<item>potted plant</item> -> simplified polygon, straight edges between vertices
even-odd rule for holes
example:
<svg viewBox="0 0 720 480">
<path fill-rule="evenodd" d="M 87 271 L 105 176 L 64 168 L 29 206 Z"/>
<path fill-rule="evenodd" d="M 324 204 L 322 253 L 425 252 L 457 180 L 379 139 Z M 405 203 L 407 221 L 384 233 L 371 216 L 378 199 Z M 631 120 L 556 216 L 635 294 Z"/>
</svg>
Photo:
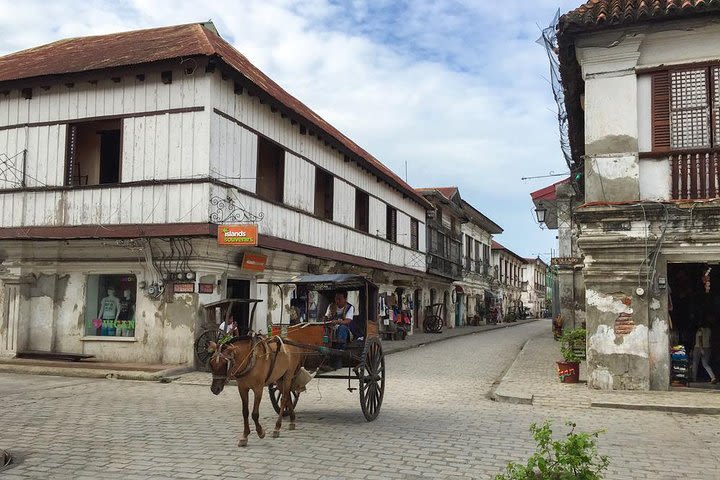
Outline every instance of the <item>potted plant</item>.
<svg viewBox="0 0 720 480">
<path fill-rule="evenodd" d="M 579 379 L 580 366 L 579 363 L 584 357 L 586 333 L 585 329 L 565 329 L 560 338 L 560 348 L 564 361 L 557 361 L 558 377 L 562 383 L 578 383 Z"/>
</svg>

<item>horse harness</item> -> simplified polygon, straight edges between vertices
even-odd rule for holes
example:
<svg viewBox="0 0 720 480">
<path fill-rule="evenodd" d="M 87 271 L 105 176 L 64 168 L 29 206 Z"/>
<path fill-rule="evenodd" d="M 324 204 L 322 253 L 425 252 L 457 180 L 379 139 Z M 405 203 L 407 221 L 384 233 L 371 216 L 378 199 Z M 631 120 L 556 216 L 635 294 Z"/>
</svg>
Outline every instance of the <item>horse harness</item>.
<svg viewBox="0 0 720 480">
<path fill-rule="evenodd" d="M 271 364 L 264 382 L 266 385 L 270 378 L 275 367 L 278 356 L 284 345 L 282 339 L 276 336 L 271 339 L 263 339 L 260 335 L 256 335 L 251 338 L 251 349 L 247 356 L 238 364 L 238 368 L 245 363 L 248 363 L 243 370 L 239 372 L 234 372 L 234 358 L 231 356 L 227 356 L 220 351 L 217 354 L 228 362 L 226 374 L 222 376 L 216 375 L 211 376 L 213 380 L 224 380 L 226 384 L 230 378 L 239 379 L 250 373 L 255 366 L 257 355 L 256 350 L 261 344 L 265 352 L 264 355 L 268 356 L 272 352 L 268 352 L 270 341 L 273 341 L 277 346 L 274 353 L 271 358 Z"/>
</svg>

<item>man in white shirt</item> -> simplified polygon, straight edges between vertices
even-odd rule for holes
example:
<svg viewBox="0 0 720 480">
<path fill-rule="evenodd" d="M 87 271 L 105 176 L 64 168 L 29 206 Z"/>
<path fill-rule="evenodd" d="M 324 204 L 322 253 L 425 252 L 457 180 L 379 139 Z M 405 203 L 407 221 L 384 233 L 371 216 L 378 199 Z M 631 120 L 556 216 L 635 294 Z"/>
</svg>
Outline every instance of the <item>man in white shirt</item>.
<svg viewBox="0 0 720 480">
<path fill-rule="evenodd" d="M 717 383 L 717 379 L 710 365 L 710 348 L 711 332 L 707 318 L 706 320 L 697 331 L 695 337 L 695 344 L 693 350 L 693 377 L 694 381 L 697 381 L 698 368 L 701 360 L 703 366 L 711 378 L 710 383 L 714 384 Z"/>
<path fill-rule="evenodd" d="M 353 320 L 355 312 L 353 306 L 347 302 L 347 291 L 337 291 L 334 298 L 335 302 L 329 305 L 325 317 L 325 319 L 335 325 L 335 342 L 342 344 L 346 344 L 351 340 L 351 336 L 359 337 L 362 334 L 354 323 Z"/>
</svg>

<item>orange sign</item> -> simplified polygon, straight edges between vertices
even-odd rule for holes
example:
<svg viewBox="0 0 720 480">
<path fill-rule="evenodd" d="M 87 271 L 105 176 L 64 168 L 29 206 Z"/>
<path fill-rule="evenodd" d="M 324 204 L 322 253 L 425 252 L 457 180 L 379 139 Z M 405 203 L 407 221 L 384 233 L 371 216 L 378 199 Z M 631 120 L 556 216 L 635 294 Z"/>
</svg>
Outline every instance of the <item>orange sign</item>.
<svg viewBox="0 0 720 480">
<path fill-rule="evenodd" d="M 218 225 L 218 244 L 221 245 L 244 246 L 258 246 L 258 224 L 249 224 L 247 225 Z"/>
<path fill-rule="evenodd" d="M 243 258 L 241 266 L 242 269 L 263 272 L 265 268 L 267 260 L 267 256 L 259 254 L 246 253 L 243 254 Z"/>
</svg>

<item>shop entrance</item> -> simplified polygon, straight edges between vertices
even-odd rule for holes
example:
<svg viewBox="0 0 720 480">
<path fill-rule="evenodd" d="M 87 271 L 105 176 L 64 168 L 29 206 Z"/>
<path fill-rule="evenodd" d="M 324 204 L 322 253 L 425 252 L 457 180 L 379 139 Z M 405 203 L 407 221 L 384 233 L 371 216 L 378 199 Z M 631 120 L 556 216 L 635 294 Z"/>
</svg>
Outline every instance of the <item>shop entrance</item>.
<svg viewBox="0 0 720 480">
<path fill-rule="evenodd" d="M 236 321 L 240 335 L 246 335 L 252 327 L 249 316 L 250 308 L 250 303 L 235 303 L 232 308 L 231 314 Z M 250 299 L 250 281 L 238 279 L 227 279 L 226 299 Z"/>
<path fill-rule="evenodd" d="M 710 384 L 711 376 L 704 364 L 706 362 L 715 376 L 720 370 L 720 264 L 688 263 L 668 264 L 668 311 L 671 325 L 670 332 L 670 344 L 673 349 L 671 360 L 671 384 L 676 385 L 688 385 L 693 387 L 718 388 L 718 385 Z"/>
</svg>

